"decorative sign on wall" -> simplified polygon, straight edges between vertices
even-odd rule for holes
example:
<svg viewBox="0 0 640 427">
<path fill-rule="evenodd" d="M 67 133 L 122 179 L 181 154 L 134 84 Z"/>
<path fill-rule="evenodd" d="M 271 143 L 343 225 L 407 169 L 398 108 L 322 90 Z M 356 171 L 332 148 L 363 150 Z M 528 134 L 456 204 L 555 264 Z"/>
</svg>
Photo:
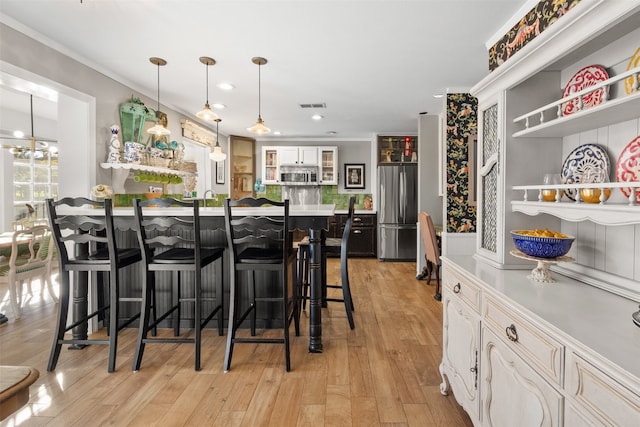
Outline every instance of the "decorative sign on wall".
<svg viewBox="0 0 640 427">
<path fill-rule="evenodd" d="M 212 147 L 215 145 L 216 141 L 215 133 L 188 120 L 184 120 L 181 122 L 182 128 L 182 136 L 188 138 L 193 141 L 198 143 Z"/>
<path fill-rule="evenodd" d="M 497 42 L 492 47 L 489 52 L 489 70 L 492 71 L 499 67 L 513 55 L 547 28 L 562 17 L 570 10 L 578 4 L 581 0 L 568 0 L 564 1 L 552 0 L 542 0 L 532 9 Z"/>
</svg>

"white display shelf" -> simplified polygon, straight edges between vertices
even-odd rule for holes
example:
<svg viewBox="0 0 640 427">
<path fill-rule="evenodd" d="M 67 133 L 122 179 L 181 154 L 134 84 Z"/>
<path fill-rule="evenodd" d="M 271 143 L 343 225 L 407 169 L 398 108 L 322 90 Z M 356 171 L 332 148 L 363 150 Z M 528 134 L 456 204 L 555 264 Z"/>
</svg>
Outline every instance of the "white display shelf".
<svg viewBox="0 0 640 427">
<path fill-rule="evenodd" d="M 631 191 L 628 203 L 612 203 L 605 201 L 598 203 L 588 203 L 581 201 L 578 196 L 575 201 L 560 201 L 550 202 L 542 201 L 541 190 L 556 190 L 590 188 L 616 189 L 621 188 L 640 188 L 640 182 L 617 182 L 615 183 L 569 184 L 555 185 L 540 185 L 514 186 L 513 190 L 522 190 L 524 195 L 521 201 L 515 200 L 511 202 L 512 211 L 524 213 L 530 215 L 548 214 L 566 220 L 574 222 L 587 220 L 604 225 L 623 225 L 640 224 L 640 206 L 634 196 L 635 192 Z M 529 194 L 534 194 L 536 201 L 529 201 Z"/>
<path fill-rule="evenodd" d="M 115 194 L 124 194 L 125 192 L 124 184 L 129 176 L 130 171 L 139 171 L 186 177 L 195 175 L 194 173 L 161 167 L 150 166 L 146 165 L 129 163 L 101 163 L 100 166 L 104 169 L 112 169 L 112 187 Z"/>
<path fill-rule="evenodd" d="M 640 114 L 640 88 L 638 88 L 638 80 L 640 73 L 640 66 L 633 69 L 612 77 L 607 80 L 564 98 L 553 102 L 514 119 L 513 122 L 522 125 L 524 129 L 513 133 L 513 138 L 524 137 L 536 138 L 557 137 L 562 137 L 588 130 L 638 118 Z M 636 80 L 636 91 L 630 94 L 622 93 L 617 98 L 604 100 L 600 105 L 586 108 L 565 116 L 561 115 L 562 105 L 572 100 L 585 95 L 600 88 L 619 84 L 630 76 Z"/>
</svg>

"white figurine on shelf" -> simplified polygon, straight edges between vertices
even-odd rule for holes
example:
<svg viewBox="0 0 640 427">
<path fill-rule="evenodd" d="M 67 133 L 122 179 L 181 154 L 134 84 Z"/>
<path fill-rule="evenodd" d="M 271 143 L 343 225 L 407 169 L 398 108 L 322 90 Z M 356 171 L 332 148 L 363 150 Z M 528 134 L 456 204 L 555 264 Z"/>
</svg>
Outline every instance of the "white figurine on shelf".
<svg viewBox="0 0 640 427">
<path fill-rule="evenodd" d="M 109 142 L 109 150 L 107 162 L 110 163 L 122 163 L 121 154 L 121 147 L 122 145 L 118 138 L 119 130 L 120 132 L 120 127 L 114 124 L 110 128 L 111 134 L 111 138 Z"/>
</svg>

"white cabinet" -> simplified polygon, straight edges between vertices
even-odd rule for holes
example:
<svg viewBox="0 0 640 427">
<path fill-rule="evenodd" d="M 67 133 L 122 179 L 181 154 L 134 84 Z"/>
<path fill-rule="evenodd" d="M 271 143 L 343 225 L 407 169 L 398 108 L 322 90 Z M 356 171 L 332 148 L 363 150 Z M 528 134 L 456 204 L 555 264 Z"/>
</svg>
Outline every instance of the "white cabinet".
<svg viewBox="0 0 640 427">
<path fill-rule="evenodd" d="M 280 147 L 280 157 L 279 164 L 282 165 L 318 165 L 318 147 L 314 146 L 307 147 Z"/>
<path fill-rule="evenodd" d="M 517 426 L 521 427 L 532 426 L 557 426 L 561 425 L 563 406 L 563 397 L 514 352 L 504 341 L 500 339 L 487 327 L 482 327 L 482 377 L 483 425 L 490 426 Z"/>
<path fill-rule="evenodd" d="M 337 157 L 338 149 L 334 146 L 322 147 L 321 145 L 317 150 L 320 161 L 320 183 L 323 185 L 338 185 L 338 162 Z"/>
<path fill-rule="evenodd" d="M 638 134 L 640 123 L 640 87 L 629 92 L 624 83 L 639 79 L 640 67 L 628 65 L 638 46 L 636 42 L 640 33 L 640 1 L 583 0 L 569 14 L 553 24 L 470 90 L 479 100 L 479 134 L 477 168 L 478 198 L 476 254 L 489 264 L 499 268 L 527 268 L 531 263 L 509 255 L 514 246 L 509 230 L 541 228 L 555 229 L 576 237 L 570 254 L 577 262 L 557 266 L 557 270 L 595 286 L 640 300 L 638 251 L 640 244 L 636 236 L 640 230 L 640 205 L 635 197 L 623 198 L 620 187 L 640 188 L 640 182 L 597 184 L 611 190 L 611 198 L 601 203 L 574 202 L 566 197 L 558 202 L 543 202 L 540 197 L 544 174 L 561 173 L 564 159 L 581 144 L 600 144 L 608 151 L 611 168 L 609 179 L 614 182 L 616 160 L 625 145 Z M 576 110 L 570 114 L 562 114 L 562 106 L 598 86 L 588 88 L 562 100 L 563 87 L 578 70 L 596 63 L 608 69 L 610 79 L 598 84 L 611 87 L 602 104 Z M 578 189 L 582 184 L 574 184 L 565 188 Z"/>
<path fill-rule="evenodd" d="M 443 258 L 443 353 L 440 369 L 443 379 L 440 389 L 444 395 L 450 390 L 476 426 L 578 426 L 591 425 L 636 426 L 640 413 L 640 330 L 627 317 L 638 305 L 632 301 L 571 279 L 558 277 L 557 283 L 545 284 L 531 282 L 522 270 L 503 270 L 492 267 L 480 259 L 462 256 Z"/>
<path fill-rule="evenodd" d="M 459 403 L 469 414 L 472 419 L 479 419 L 478 375 L 480 342 L 480 322 L 478 312 L 480 296 L 477 287 L 456 275 L 457 274 L 448 268 L 446 274 L 443 274 L 443 355 L 440 370 L 444 382 L 440 386 L 442 394 L 446 394 L 451 389 Z"/>
<path fill-rule="evenodd" d="M 280 183 L 280 166 L 310 166 L 318 169 L 319 176 L 319 183 L 322 185 L 338 185 L 338 150 L 336 146 L 315 146 L 301 147 L 279 146 L 262 146 L 262 182 L 265 184 L 276 184 Z"/>
<path fill-rule="evenodd" d="M 269 146 L 262 146 L 262 180 L 263 184 L 274 184 L 278 183 L 280 178 L 279 167 L 279 147 Z"/>
</svg>

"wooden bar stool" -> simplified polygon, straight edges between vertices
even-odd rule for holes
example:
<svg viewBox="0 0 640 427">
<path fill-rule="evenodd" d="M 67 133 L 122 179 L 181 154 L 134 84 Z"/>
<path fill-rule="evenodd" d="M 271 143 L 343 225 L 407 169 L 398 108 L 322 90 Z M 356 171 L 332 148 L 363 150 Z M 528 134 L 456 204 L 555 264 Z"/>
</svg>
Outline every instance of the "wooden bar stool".
<svg viewBox="0 0 640 427">
<path fill-rule="evenodd" d="M 134 198 L 134 209 L 137 227 L 136 232 L 142 252 L 142 262 L 144 269 L 142 313 L 133 364 L 133 371 L 139 371 L 146 343 L 191 343 L 195 345 L 195 370 L 199 371 L 201 367 L 201 342 L 202 330 L 213 317 L 217 315 L 218 329 L 219 335 L 223 335 L 223 248 L 202 248 L 200 238 L 199 200 L 194 200 L 189 202 L 170 198 L 158 198 L 147 201 Z M 150 319 L 150 309 L 154 305 L 155 293 L 155 275 L 160 272 L 173 272 L 173 305 L 155 319 Z M 203 268 L 219 260 L 218 276 L 215 280 L 215 297 L 204 298 L 203 275 Z M 192 304 L 194 313 L 193 323 L 194 337 L 180 336 L 181 307 L 184 302 Z M 147 333 L 174 312 L 174 337 L 149 337 Z M 203 301 L 215 301 L 214 308 L 204 317 L 202 311 Z M 181 274 L 186 272 L 193 273 L 193 282 L 186 282 Z M 189 290 L 191 295 L 183 295 L 184 290 Z M 171 207 L 180 209 L 171 211 Z M 166 212 L 159 213 L 163 208 Z"/>
<path fill-rule="evenodd" d="M 108 371 L 115 371 L 118 331 L 139 317 L 138 313 L 125 320 L 123 324 L 119 325 L 119 308 L 121 302 L 131 302 L 140 303 L 141 298 L 120 298 L 119 271 L 123 268 L 136 263 L 142 259 L 140 248 L 119 248 L 116 243 L 112 211 L 112 199 L 105 199 L 103 203 L 83 198 L 64 198 L 57 201 L 47 199 L 46 204 L 55 244 L 58 252 L 60 283 L 60 291 L 57 321 L 55 327 L 54 339 L 47 370 L 51 372 L 55 369 L 63 344 L 81 345 L 98 344 L 109 344 Z M 96 273 L 98 289 L 108 288 L 108 302 L 98 298 L 98 308 L 91 313 L 74 313 L 74 322 L 67 326 L 67 319 L 71 297 L 70 286 L 70 272 Z M 65 333 L 81 325 L 86 325 L 89 320 L 106 312 L 108 310 L 108 337 L 104 339 L 90 339 L 80 334 L 71 338 L 65 338 Z M 75 252 L 72 256 L 67 249 L 67 242 L 75 244 Z M 79 286 L 89 286 L 77 278 Z M 92 209 L 89 215 L 87 208 Z M 106 284 L 103 279 L 107 276 Z"/>
<path fill-rule="evenodd" d="M 227 197 L 224 203 L 228 246 L 232 252 L 231 257 L 232 273 L 230 277 L 230 307 L 227 345 L 224 363 L 225 373 L 230 369 L 234 345 L 238 343 L 253 343 L 284 344 L 286 371 L 290 371 L 290 346 L 289 329 L 292 319 L 295 324 L 295 333 L 299 336 L 299 308 L 297 290 L 296 250 L 292 248 L 291 236 L 288 229 L 289 215 L 289 200 L 280 202 L 264 199 L 245 198 L 234 202 Z M 258 302 L 267 303 L 281 303 L 282 338 L 266 338 L 256 337 L 256 311 Z M 270 285 L 273 275 L 268 273 L 278 273 L 277 290 L 271 295 L 256 297 L 256 285 L 263 289 Z M 250 337 L 237 337 L 237 331 L 241 323 L 251 314 Z M 245 271 L 248 281 L 246 299 L 241 293 L 240 276 Z M 241 300 L 249 300 L 249 306 L 239 315 Z M 264 208 L 265 214 L 254 212 Z M 246 208 L 254 208 L 248 214 Z"/>
<path fill-rule="evenodd" d="M 349 201 L 349 206 L 347 218 L 341 239 L 331 238 L 326 239 L 322 246 L 322 285 L 323 305 L 327 302 L 340 302 L 344 303 L 346 313 L 350 328 L 354 330 L 355 326 L 352 312 L 355 310 L 350 288 L 348 269 L 348 244 L 354 216 L 355 198 L 353 195 Z M 303 306 L 308 298 L 309 276 L 308 278 L 309 266 L 309 240 L 307 236 L 298 244 L 299 252 L 299 271 L 302 272 L 299 277 L 298 284 L 300 291 L 300 297 Z M 331 253 L 340 255 L 341 271 L 341 285 L 327 284 L 327 278 L 326 267 L 327 255 Z M 337 289 L 341 289 L 342 293 L 342 298 L 337 298 L 327 297 L 327 288 Z"/>
</svg>

